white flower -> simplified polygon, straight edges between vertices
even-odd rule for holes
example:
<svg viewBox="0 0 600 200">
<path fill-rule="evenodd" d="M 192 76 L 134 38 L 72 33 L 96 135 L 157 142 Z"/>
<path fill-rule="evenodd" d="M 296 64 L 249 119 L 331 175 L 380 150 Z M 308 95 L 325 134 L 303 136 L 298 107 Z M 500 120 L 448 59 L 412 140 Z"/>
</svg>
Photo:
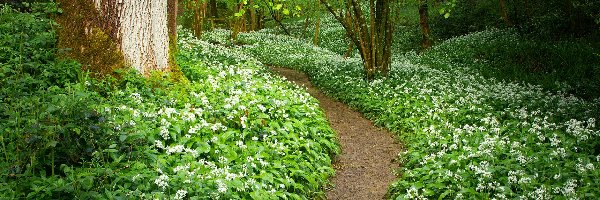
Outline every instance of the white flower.
<svg viewBox="0 0 600 200">
<path fill-rule="evenodd" d="M 155 140 L 155 146 L 160 149 L 164 149 L 164 145 L 163 145 L 162 141 L 158 140 Z"/>
<path fill-rule="evenodd" d="M 258 106 L 258 108 L 261 112 L 265 112 L 266 110 L 266 109 L 262 104 L 258 104 L 257 108 Z"/>
<path fill-rule="evenodd" d="M 163 174 L 164 175 L 159 176 L 154 182 L 156 184 L 164 190 L 169 186 L 168 183 L 169 178 L 168 176 Z"/>
<path fill-rule="evenodd" d="M 245 123 L 247 119 L 247 117 L 246 116 L 242 116 L 240 119 L 242 128 L 246 129 L 245 128 L 247 127 Z"/>
<path fill-rule="evenodd" d="M 159 133 L 163 138 L 163 139 L 167 140 L 170 139 L 169 131 L 167 127 L 165 126 L 161 126 L 160 129 L 160 133 Z"/>
<path fill-rule="evenodd" d="M 225 193 L 227 190 L 227 185 L 225 183 L 224 184 L 222 180 L 216 180 L 217 186 L 218 188 L 217 189 L 219 193 Z"/>
<path fill-rule="evenodd" d="M 185 190 L 178 190 L 176 193 L 175 197 L 173 198 L 176 199 L 182 199 L 187 195 L 187 191 Z"/>
</svg>

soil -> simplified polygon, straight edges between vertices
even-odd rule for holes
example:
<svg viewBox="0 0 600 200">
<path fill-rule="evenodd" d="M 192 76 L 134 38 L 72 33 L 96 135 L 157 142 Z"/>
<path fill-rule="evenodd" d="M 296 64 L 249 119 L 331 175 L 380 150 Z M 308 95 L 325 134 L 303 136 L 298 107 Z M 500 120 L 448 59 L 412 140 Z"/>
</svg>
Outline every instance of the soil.
<svg viewBox="0 0 600 200">
<path fill-rule="evenodd" d="M 320 106 L 324 110 L 332 128 L 336 131 L 342 149 L 341 154 L 335 158 L 333 165 L 336 171 L 336 175 L 330 179 L 334 187 L 327 189 L 326 194 L 327 200 L 349 199 L 362 200 L 385 199 L 388 187 L 396 178 L 393 171 L 400 167 L 396 159 L 401 147 L 392 134 L 382 129 L 375 127 L 373 123 L 365 118 L 362 114 L 351 109 L 346 105 L 326 96 L 313 86 L 306 75 L 298 71 L 284 68 L 277 68 L 273 67 L 272 70 L 296 84 L 307 88 L 307 91 L 314 97 L 320 101 Z"/>
</svg>

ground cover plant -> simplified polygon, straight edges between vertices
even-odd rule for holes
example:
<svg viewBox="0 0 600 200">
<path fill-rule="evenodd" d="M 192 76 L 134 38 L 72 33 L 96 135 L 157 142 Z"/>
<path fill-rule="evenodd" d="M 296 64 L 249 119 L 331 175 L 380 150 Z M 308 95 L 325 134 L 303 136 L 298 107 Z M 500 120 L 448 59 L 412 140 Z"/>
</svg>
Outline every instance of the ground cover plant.
<svg viewBox="0 0 600 200">
<path fill-rule="evenodd" d="M 1 7 L 0 15 L 3 22 L 0 26 L 0 63 L 2 67 L 0 83 L 0 123 L 2 151 L 0 162 L 0 198 L 65 199 L 129 199 L 133 198 L 184 199 L 308 199 L 320 197 L 328 177 L 332 175 L 331 158 L 338 150 L 334 135 L 316 101 L 303 90 L 269 74 L 261 63 L 241 53 L 197 40 L 187 31 L 180 32 L 177 62 L 185 78 L 174 79 L 171 74 L 156 72 L 146 78 L 131 70 L 123 69 L 116 72 L 116 78 L 95 79 L 88 76 L 76 61 L 57 59 L 55 48 L 55 24 L 42 13 L 19 13 L 8 7 Z"/>
<path fill-rule="evenodd" d="M 403 162 L 400 180 L 389 187 L 392 199 L 471 198 L 572 199 L 598 198 L 598 185 L 600 157 L 598 138 L 600 133 L 596 120 L 600 103 L 597 99 L 589 101 L 558 91 L 550 92 L 536 85 L 501 80 L 482 76 L 476 69 L 452 64 L 450 59 L 438 61 L 451 65 L 445 68 L 414 63 L 414 55 L 396 56 L 389 76 L 369 82 L 363 80 L 360 60 L 356 58 L 344 58 L 340 55 L 287 36 L 274 35 L 266 31 L 238 35 L 242 49 L 266 64 L 297 69 L 308 73 L 312 81 L 327 93 L 363 112 L 378 124 L 398 133 L 408 149 L 400 156 Z"/>
<path fill-rule="evenodd" d="M 574 38 L 557 41 L 550 41 L 537 38 L 541 36 L 521 34 L 517 29 L 491 29 L 472 33 L 447 40 L 418 56 L 414 61 L 438 68 L 448 70 L 457 66 L 471 68 L 485 77 L 522 82 L 541 86 L 548 91 L 555 91 L 559 90 L 568 93 L 590 100 L 599 97 L 600 91 L 600 69 L 596 63 L 600 63 L 600 57 L 594 54 L 600 50 L 597 40 L 582 38 L 578 39 Z"/>
</svg>

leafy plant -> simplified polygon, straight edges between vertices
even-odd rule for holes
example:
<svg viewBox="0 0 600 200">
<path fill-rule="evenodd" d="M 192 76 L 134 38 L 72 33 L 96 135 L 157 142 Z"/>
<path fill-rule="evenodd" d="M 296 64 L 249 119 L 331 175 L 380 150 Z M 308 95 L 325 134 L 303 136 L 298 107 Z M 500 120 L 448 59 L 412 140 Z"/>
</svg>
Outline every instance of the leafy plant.
<svg viewBox="0 0 600 200">
<path fill-rule="evenodd" d="M 598 101 L 589 101 L 559 92 L 549 92 L 539 86 L 485 77 L 467 63 L 454 61 L 452 56 L 445 57 L 439 56 L 436 63 L 429 65 L 414 63 L 421 58 L 413 54 L 396 57 L 389 77 L 369 82 L 362 81 L 360 73 L 361 64 L 359 59 L 353 58 L 344 59 L 340 55 L 293 38 L 270 34 L 266 31 L 239 35 L 245 45 L 241 48 L 264 63 L 302 70 L 308 74 L 313 82 L 327 93 L 356 108 L 380 125 L 398 133 L 408 149 L 399 156 L 403 163 L 400 180 L 391 185 L 390 192 L 392 199 L 497 198 L 596 198 L 599 193 L 596 180 L 600 174 L 598 168 L 600 158 L 598 150 L 600 131 L 597 127 Z M 493 65 L 479 65 L 483 68 Z"/>
</svg>

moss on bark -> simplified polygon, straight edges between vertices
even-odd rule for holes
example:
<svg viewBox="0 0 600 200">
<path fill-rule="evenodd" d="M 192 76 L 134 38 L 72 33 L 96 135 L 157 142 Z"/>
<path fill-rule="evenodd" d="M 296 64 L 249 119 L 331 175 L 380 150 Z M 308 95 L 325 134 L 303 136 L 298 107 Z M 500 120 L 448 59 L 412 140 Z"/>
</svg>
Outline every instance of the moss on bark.
<svg viewBox="0 0 600 200">
<path fill-rule="evenodd" d="M 82 70 L 88 70 L 96 77 L 100 77 L 112 74 L 116 69 L 125 67 L 124 57 L 119 47 L 118 40 L 101 28 L 100 23 L 101 17 L 97 9 L 95 9 L 93 1 L 89 0 L 58 0 L 59 5 L 63 11 L 62 14 L 56 15 L 55 20 L 60 24 L 61 28 L 57 30 L 58 36 L 58 47 L 62 49 L 66 49 L 66 51 L 62 51 L 62 55 L 79 61 L 82 65 Z"/>
</svg>

